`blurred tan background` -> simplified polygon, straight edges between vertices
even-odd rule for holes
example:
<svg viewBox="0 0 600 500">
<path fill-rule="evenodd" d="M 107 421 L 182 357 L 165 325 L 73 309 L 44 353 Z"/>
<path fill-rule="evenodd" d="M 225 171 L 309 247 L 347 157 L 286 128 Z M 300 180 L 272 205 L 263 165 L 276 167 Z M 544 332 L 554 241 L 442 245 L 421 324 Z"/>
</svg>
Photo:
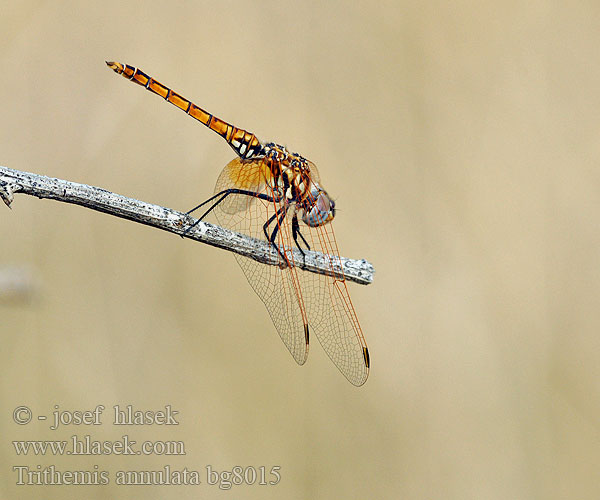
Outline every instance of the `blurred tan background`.
<svg viewBox="0 0 600 500">
<path fill-rule="evenodd" d="M 216 178 L 233 153 L 220 138 L 166 103 L 110 72 L 103 63 L 107 59 L 133 64 L 224 119 L 313 159 L 340 209 L 334 225 L 343 256 L 369 259 L 377 268 L 374 284 L 350 288 L 371 351 L 372 373 L 364 388 L 351 387 L 314 341 L 307 365 L 298 368 L 279 339 L 265 309 L 229 253 L 79 207 L 17 195 L 11 211 L 0 206 L 0 273 L 20 268 L 34 288 L 30 296 L 0 294 L 1 376 L 1 498 L 127 498 L 131 499 L 212 498 L 594 499 L 600 496 L 600 70 L 600 6 L 594 2 L 280 2 L 3 2 L 0 23 L 1 90 L 0 165 L 90 184 L 184 211 L 211 195 Z M 74 434 L 102 440 L 183 440 L 186 456 L 17 457 L 10 441 L 17 439 L 67 439 Z M 160 470 L 167 464 L 178 470 L 227 470 L 235 466 L 282 466 L 279 486 L 239 486 L 224 492 L 216 486 L 118 486 L 112 481 L 117 470 Z M 13 465 L 50 466 L 60 470 L 109 470 L 109 486 L 17 486 Z M 50 422 L 17 426 L 11 418 L 15 406 L 28 405 L 36 415 L 62 410 L 87 410 L 106 405 L 102 426 L 49 429 Z M 148 411 L 170 405 L 179 412 L 180 426 L 119 428 L 111 425 L 110 408 L 117 403 Z"/>
</svg>

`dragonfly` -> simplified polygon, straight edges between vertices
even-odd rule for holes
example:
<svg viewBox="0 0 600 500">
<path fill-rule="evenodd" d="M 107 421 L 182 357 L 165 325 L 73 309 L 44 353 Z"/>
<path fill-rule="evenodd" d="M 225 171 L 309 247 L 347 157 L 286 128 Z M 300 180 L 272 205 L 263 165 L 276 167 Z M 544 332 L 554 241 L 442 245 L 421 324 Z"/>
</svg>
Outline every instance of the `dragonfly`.
<svg viewBox="0 0 600 500">
<path fill-rule="evenodd" d="M 314 163 L 276 143 L 260 141 L 253 133 L 234 126 L 211 114 L 135 67 L 117 62 L 106 61 L 107 65 L 117 73 L 168 101 L 224 138 L 237 155 L 223 170 L 218 178 L 213 196 L 186 213 L 190 214 L 208 205 L 204 213 L 187 231 L 210 213 L 214 213 L 219 224 L 227 228 L 268 242 L 272 252 L 277 252 L 283 265 L 272 266 L 235 254 L 237 260 L 251 286 L 265 305 L 280 337 L 297 363 L 302 366 L 307 360 L 310 336 L 314 333 L 328 356 L 347 379 L 356 386 L 364 384 L 368 377 L 370 366 L 369 351 L 343 276 L 332 272 L 328 275 L 311 273 L 302 269 L 302 262 L 295 262 L 294 253 L 285 250 L 296 247 L 304 257 L 306 250 L 318 251 L 325 255 L 332 271 L 340 255 L 331 223 L 336 213 L 335 202 L 321 184 L 319 173 Z"/>
</svg>

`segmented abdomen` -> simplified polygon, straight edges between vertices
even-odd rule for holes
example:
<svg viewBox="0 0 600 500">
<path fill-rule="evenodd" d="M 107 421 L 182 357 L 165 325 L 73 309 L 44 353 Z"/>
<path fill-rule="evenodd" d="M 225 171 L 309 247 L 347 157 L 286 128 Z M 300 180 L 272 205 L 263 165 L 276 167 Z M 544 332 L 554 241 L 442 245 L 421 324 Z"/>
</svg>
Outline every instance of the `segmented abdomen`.
<svg viewBox="0 0 600 500">
<path fill-rule="evenodd" d="M 163 98 L 205 125 L 212 130 L 222 136 L 241 158 L 247 159 L 260 154 L 263 145 L 254 134 L 238 128 L 214 116 L 146 74 L 142 71 L 129 65 L 124 65 L 120 63 L 107 61 L 107 65 L 117 73 L 140 85 Z"/>
</svg>

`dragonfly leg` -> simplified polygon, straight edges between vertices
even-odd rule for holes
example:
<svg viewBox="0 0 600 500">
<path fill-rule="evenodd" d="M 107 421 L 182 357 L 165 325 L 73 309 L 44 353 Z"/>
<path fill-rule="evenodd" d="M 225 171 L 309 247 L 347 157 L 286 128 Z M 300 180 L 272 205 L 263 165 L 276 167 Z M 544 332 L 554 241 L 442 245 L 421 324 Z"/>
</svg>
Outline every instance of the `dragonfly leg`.
<svg viewBox="0 0 600 500">
<path fill-rule="evenodd" d="M 206 210 L 198 220 L 187 228 L 182 235 L 183 237 L 194 227 L 220 203 L 228 196 L 232 194 L 239 194 L 253 197 L 265 200 L 269 202 L 274 202 L 273 198 L 265 194 L 239 189 L 227 189 L 214 195 L 207 200 L 188 211 L 185 215 L 188 215 L 215 199 L 220 198 L 215 202 L 214 202 L 208 210 Z"/>
<path fill-rule="evenodd" d="M 288 207 L 283 205 L 273 216 L 271 216 L 263 226 L 263 231 L 267 239 L 274 247 L 285 262 L 288 262 L 288 260 L 283 253 L 279 247 L 275 242 L 275 239 L 280 225 L 283 221 L 286 215 Z M 270 237 L 267 231 L 268 227 L 279 215 L 279 217 Z"/>
<path fill-rule="evenodd" d="M 263 233 L 265 234 L 265 238 L 271 243 L 273 243 L 267 231 L 269 225 L 278 217 L 279 213 L 279 211 L 272 216 L 267 220 L 263 226 Z"/>
<path fill-rule="evenodd" d="M 306 255 L 304 251 L 301 247 L 298 241 L 298 237 L 299 235 L 307 249 L 310 250 L 310 246 L 300 231 L 299 223 L 298 222 L 297 213 L 295 213 L 292 219 L 292 235 L 297 247 L 301 253 L 304 261 L 303 266 L 304 268 L 305 266 Z"/>
<path fill-rule="evenodd" d="M 299 235 L 305 245 L 307 250 L 311 250 L 310 246 L 302 234 L 301 234 L 297 216 L 295 213 L 292 219 L 292 233 L 294 240 L 296 243 L 296 245 L 301 252 L 304 253 L 297 240 L 297 238 Z"/>
</svg>

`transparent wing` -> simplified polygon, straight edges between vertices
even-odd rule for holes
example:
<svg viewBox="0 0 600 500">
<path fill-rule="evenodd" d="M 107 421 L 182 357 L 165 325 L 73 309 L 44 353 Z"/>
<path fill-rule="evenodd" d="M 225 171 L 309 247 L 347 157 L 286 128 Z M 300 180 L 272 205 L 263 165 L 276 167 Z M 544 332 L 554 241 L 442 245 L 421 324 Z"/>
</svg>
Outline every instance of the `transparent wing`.
<svg viewBox="0 0 600 500">
<path fill-rule="evenodd" d="M 264 303 L 281 338 L 296 361 L 301 365 L 306 361 L 308 353 L 309 330 L 315 334 L 327 354 L 342 373 L 355 386 L 363 385 L 368 376 L 370 363 L 368 349 L 344 279 L 301 271 L 301 263 L 291 262 L 291 267 L 282 268 L 262 264 L 243 256 L 235 255 L 250 284 Z M 276 215 L 284 208 L 282 204 L 252 196 L 235 194 L 229 196 L 214 209 L 218 223 L 223 226 L 259 239 L 266 239 L 263 228 L 264 224 L 275 216 L 268 230 L 269 236 L 277 226 L 276 242 L 280 249 L 295 247 L 292 237 L 291 223 L 294 207 L 290 207 L 287 214 L 278 224 Z M 216 184 L 215 194 L 231 188 L 242 189 L 272 198 L 272 192 L 267 181 L 271 173 L 259 160 L 247 160 L 235 159 L 225 167 Z M 314 228 L 301 224 L 300 231 L 312 249 L 328 256 L 332 270 L 339 254 L 332 225 L 328 224 Z M 318 174 L 315 167 L 311 164 L 311 177 L 316 180 Z"/>
<path fill-rule="evenodd" d="M 311 332 L 314 332 L 326 353 L 346 378 L 353 384 L 357 386 L 363 385 L 368 376 L 370 363 L 368 348 L 348 292 L 345 280 L 328 276 L 302 271 L 300 275 L 303 296 L 307 309 Z M 339 253 L 331 223 L 314 228 L 301 225 L 301 231 L 313 250 L 320 252 L 328 257 L 332 270 L 336 259 L 339 263 Z"/>
<path fill-rule="evenodd" d="M 298 278 L 298 270 L 294 267 L 281 268 L 259 263 L 253 260 L 236 254 L 236 260 L 244 272 L 251 286 L 264 303 L 282 340 L 298 364 L 304 364 L 307 358 L 309 337 L 307 317 Z M 255 238 L 265 240 L 263 225 L 283 208 L 282 204 L 246 195 L 234 194 L 228 196 L 213 210 L 220 225 Z M 272 199 L 272 193 L 266 182 L 266 177 L 271 174 L 260 161 L 234 159 L 225 168 L 219 177 L 215 189 L 215 194 L 231 188 L 242 189 L 265 195 Z M 286 217 L 281 223 L 277 232 L 277 244 L 282 248 L 290 248 L 290 242 L 285 240 L 291 232 L 287 229 L 288 221 Z M 277 224 L 276 217 L 269 226 L 269 234 L 273 231 Z M 274 247 L 271 251 L 276 254 Z"/>
</svg>

